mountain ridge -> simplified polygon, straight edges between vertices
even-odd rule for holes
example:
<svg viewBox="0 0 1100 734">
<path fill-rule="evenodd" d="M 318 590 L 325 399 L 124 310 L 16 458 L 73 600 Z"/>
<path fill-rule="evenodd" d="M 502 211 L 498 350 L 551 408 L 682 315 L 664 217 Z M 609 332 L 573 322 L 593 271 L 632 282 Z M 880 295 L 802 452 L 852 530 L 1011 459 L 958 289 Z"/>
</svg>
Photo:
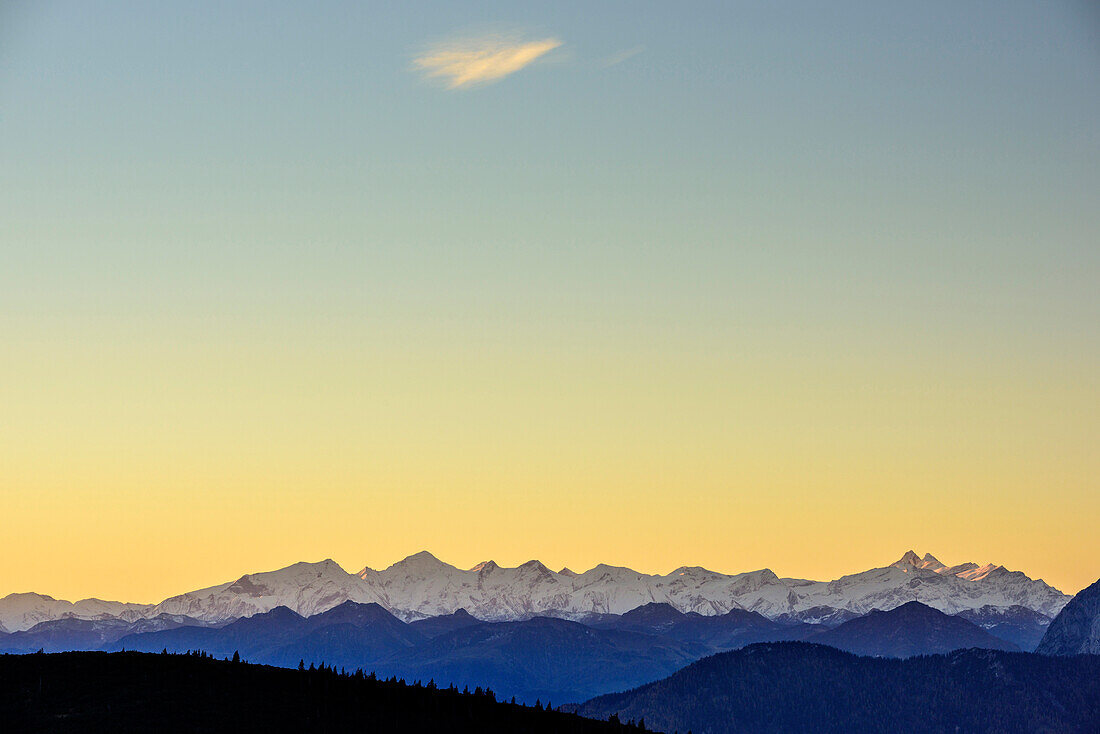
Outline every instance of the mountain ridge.
<svg viewBox="0 0 1100 734">
<path fill-rule="evenodd" d="M 1087 654 L 1100 654 L 1100 579 L 1074 596 L 1052 621 L 1036 649 L 1039 654 L 1059 656 Z"/>
<path fill-rule="evenodd" d="M 844 618 L 877 609 L 887 610 L 915 600 L 950 614 L 987 607 L 1004 610 L 1017 605 L 1052 618 L 1070 598 L 1039 579 L 998 566 L 969 563 L 948 567 L 929 553 L 922 558 L 910 550 L 895 563 L 827 581 L 781 578 L 768 568 L 728 575 L 696 566 L 681 566 L 667 574 L 645 574 L 626 567 L 599 564 L 585 572 L 555 572 L 536 559 L 511 569 L 487 560 L 466 571 L 440 560 L 427 551 L 421 551 L 378 571 L 367 567 L 351 575 L 330 558 L 316 563 L 299 562 L 278 570 L 245 574 L 232 581 L 172 596 L 158 603 L 146 605 L 84 600 L 75 604 L 36 594 L 12 594 L 0 600 L 0 624 L 11 633 L 27 629 L 39 622 L 70 616 L 87 619 L 108 616 L 132 620 L 167 614 L 213 623 L 251 616 L 283 605 L 306 617 L 347 602 L 376 603 L 405 621 L 448 615 L 462 608 L 478 619 L 504 621 L 546 615 L 578 619 L 591 614 L 621 614 L 648 603 L 667 603 L 679 611 L 714 617 L 739 609 L 794 622 Z"/>
</svg>

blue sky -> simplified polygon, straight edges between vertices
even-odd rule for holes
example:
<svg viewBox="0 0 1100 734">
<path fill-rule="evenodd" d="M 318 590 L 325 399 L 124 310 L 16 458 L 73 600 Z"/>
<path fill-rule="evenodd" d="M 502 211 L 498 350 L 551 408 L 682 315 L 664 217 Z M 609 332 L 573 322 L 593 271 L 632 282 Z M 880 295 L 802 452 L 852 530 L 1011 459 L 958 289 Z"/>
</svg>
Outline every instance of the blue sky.
<svg viewBox="0 0 1100 734">
<path fill-rule="evenodd" d="M 1075 559 L 1099 552 L 1095 539 L 1053 549 L 1050 540 L 1096 506 L 1100 347 L 1100 14 L 1092 2 L 667 3 L 291 3 L 5 2 L 0 5 L 0 336 L 8 348 L 0 363 L 10 492 L 109 497 L 108 509 L 131 501 L 138 487 L 205 485 L 232 498 L 177 511 L 198 523 L 217 511 L 249 512 L 253 496 L 223 478 L 236 471 L 262 486 L 293 455 L 308 485 L 310 463 L 334 461 L 342 473 L 311 489 L 339 508 L 359 489 L 366 504 L 410 490 L 444 508 L 423 532 L 436 538 L 454 509 L 440 482 L 476 488 L 484 466 L 548 517 L 545 537 L 530 528 L 483 530 L 519 562 L 539 554 L 556 517 L 594 492 L 635 501 L 638 522 L 658 522 L 673 497 L 698 517 L 729 497 L 773 496 L 776 510 L 813 529 L 820 497 L 879 532 L 829 565 L 788 568 L 791 575 L 831 575 L 916 545 L 947 557 L 1000 552 L 995 560 L 1046 564 L 1071 585 L 1088 581 Z M 539 52 L 490 80 L 452 88 L 421 62 L 444 49 L 532 48 Z M 701 561 L 722 567 L 720 535 L 650 528 L 655 543 L 616 560 L 639 566 Z M 932 538 L 916 518 L 893 526 L 915 487 L 926 487 L 934 506 L 961 500 L 967 514 L 1002 504 L 979 548 L 960 519 Z M 775 534 L 746 539 L 724 571 L 772 563 L 777 542 L 797 556 L 805 547 Z M 354 531 L 345 527 L 325 554 L 356 567 Z M 368 560 L 377 564 L 419 549 L 394 535 Z M 614 559 L 578 536 L 570 566 Z M 536 473 L 557 466 L 575 486 L 547 490 Z M 459 538 L 437 555 L 483 560 Z M 1031 546 L 1013 543 L 1013 528 L 1038 522 Z M 47 517 L 32 508 L 8 521 L 30 529 Z M 188 474 L 191 459 L 220 456 L 204 477 Z M 268 545 L 234 561 L 268 567 Z M 787 477 L 786 454 L 812 457 Z M 504 490 L 483 496 L 509 508 Z M 298 416 L 277 430 L 272 415 Z"/>
</svg>

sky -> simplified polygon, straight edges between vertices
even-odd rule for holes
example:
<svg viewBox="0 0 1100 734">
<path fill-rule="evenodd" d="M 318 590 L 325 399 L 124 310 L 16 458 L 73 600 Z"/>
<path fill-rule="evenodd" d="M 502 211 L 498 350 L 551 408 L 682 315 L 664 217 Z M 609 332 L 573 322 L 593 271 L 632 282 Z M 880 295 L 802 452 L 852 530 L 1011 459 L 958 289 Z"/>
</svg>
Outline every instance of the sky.
<svg viewBox="0 0 1100 734">
<path fill-rule="evenodd" d="M 823 579 L 890 563 L 911 547 L 949 562 L 1000 563 L 1072 593 L 1100 577 L 1100 12 L 1089 2 L 744 2 L 680 3 L 40 2 L 0 0 L 0 595 L 17 591 L 147 602 L 298 561 L 333 558 L 350 571 L 383 567 L 423 548 L 462 568 L 490 558 L 509 566 L 534 558 L 581 571 L 603 561 L 661 574 L 683 565 Z"/>
</svg>

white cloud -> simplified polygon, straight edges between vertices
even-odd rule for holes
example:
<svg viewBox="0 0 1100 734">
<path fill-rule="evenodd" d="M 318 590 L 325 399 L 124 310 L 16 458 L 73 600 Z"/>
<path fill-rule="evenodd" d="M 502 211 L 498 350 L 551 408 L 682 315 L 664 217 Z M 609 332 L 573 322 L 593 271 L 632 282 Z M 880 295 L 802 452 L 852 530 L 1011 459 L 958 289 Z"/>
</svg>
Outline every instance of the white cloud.
<svg viewBox="0 0 1100 734">
<path fill-rule="evenodd" d="M 645 50 L 645 46 L 639 46 L 621 51 L 605 59 L 604 64 L 605 67 L 613 66 L 621 63 L 641 53 Z"/>
<path fill-rule="evenodd" d="M 448 88 L 455 89 L 498 80 L 527 66 L 543 55 L 562 45 L 562 41 L 552 38 L 530 41 L 524 41 L 511 37 L 493 35 L 475 38 L 451 41 L 436 45 L 414 59 L 414 65 L 429 77 L 445 79 Z"/>
</svg>

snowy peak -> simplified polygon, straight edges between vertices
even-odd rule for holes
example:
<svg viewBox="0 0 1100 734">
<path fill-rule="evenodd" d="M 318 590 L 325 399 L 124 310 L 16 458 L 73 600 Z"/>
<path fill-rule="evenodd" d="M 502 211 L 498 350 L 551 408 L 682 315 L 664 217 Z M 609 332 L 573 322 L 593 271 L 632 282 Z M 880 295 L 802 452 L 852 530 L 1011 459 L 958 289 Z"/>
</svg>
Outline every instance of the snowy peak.
<svg viewBox="0 0 1100 734">
<path fill-rule="evenodd" d="M 167 599 L 154 608 L 154 613 L 182 614 L 206 621 L 217 621 L 251 616 L 283 606 L 302 616 L 310 616 L 327 610 L 347 600 L 364 603 L 381 601 L 378 596 L 361 578 L 348 573 L 330 558 L 320 562 L 300 562 L 275 571 L 247 574 L 232 582 L 191 592 Z"/>
<path fill-rule="evenodd" d="M 425 550 L 409 556 L 387 568 L 384 572 L 391 573 L 398 571 L 411 576 L 418 576 L 422 577 L 446 570 L 459 570 L 441 561 L 429 552 Z"/>
<path fill-rule="evenodd" d="M 913 568 L 932 571 L 942 575 L 951 575 L 973 581 L 983 580 L 993 573 L 1008 572 L 1003 566 L 988 564 L 980 566 L 976 563 L 969 562 L 949 567 L 927 552 L 922 558 L 913 551 L 909 550 L 897 561 L 890 566 L 908 571 Z"/>
<path fill-rule="evenodd" d="M 947 567 L 935 557 L 931 554 L 927 553 L 922 557 L 912 550 L 909 550 L 897 561 L 891 566 L 907 570 L 913 568 L 925 570 L 930 570 L 939 573 L 945 570 Z"/>
<path fill-rule="evenodd" d="M 921 560 L 921 568 L 932 570 L 938 573 L 942 573 L 947 567 L 930 553 L 926 553 Z"/>
<path fill-rule="evenodd" d="M 423 550 L 410 555 L 397 563 L 404 564 L 425 564 L 433 566 L 446 565 L 427 550 Z"/>
<path fill-rule="evenodd" d="M 549 578 L 555 576 L 551 570 L 539 561 L 535 560 L 530 560 L 520 565 L 516 570 L 521 574 L 529 576 L 533 575 L 538 577 Z"/>
<path fill-rule="evenodd" d="M 109 601 L 92 598 L 71 602 L 36 593 L 25 592 L 10 594 L 0 599 L 0 625 L 10 632 L 24 631 L 41 622 L 69 617 L 80 619 L 120 618 L 129 621 L 134 621 L 147 615 L 151 605 Z"/>
<path fill-rule="evenodd" d="M 912 550 L 908 550 L 901 558 L 892 565 L 899 568 L 920 567 L 921 561 L 920 557 Z"/>
</svg>

